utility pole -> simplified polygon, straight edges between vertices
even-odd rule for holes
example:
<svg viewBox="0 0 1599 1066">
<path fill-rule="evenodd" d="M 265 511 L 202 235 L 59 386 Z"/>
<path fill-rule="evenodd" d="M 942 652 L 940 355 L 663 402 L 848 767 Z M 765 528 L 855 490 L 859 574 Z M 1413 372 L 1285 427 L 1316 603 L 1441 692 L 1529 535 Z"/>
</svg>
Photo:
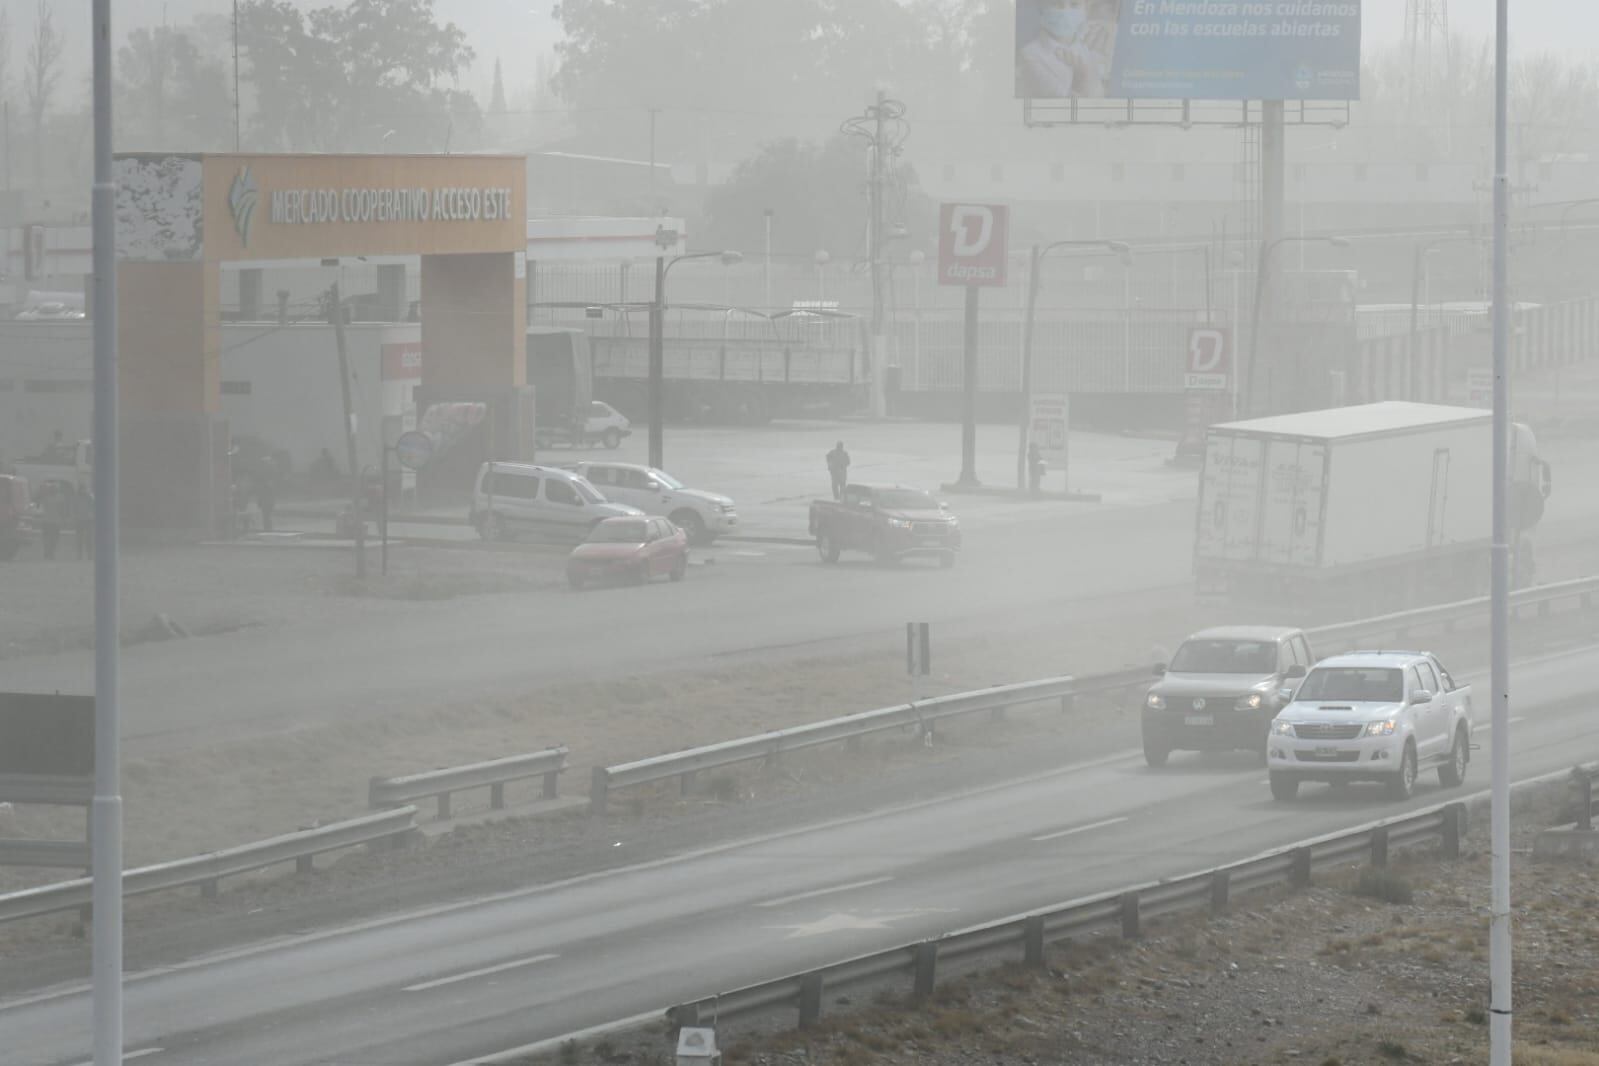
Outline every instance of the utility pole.
<svg viewBox="0 0 1599 1066">
<path fill-rule="evenodd" d="M 92 189 L 93 302 L 92 311 L 93 354 L 94 628 L 94 792 L 91 802 L 91 949 L 93 1066 L 115 1066 L 123 1061 L 123 815 L 120 791 L 119 624 L 119 465 L 115 235 L 115 187 L 113 178 L 111 0 L 93 0 L 92 19 L 94 185 Z"/>
<path fill-rule="evenodd" d="M 350 373 L 344 325 L 344 311 L 341 300 L 339 283 L 335 281 L 329 291 L 341 382 L 347 456 L 352 480 L 352 509 L 355 526 L 356 574 L 358 579 L 366 578 L 365 536 L 365 523 L 363 509 L 364 484 L 358 456 L 356 415 L 353 405 Z"/>
<path fill-rule="evenodd" d="M 655 260 L 655 283 L 650 310 L 650 325 L 648 363 L 648 457 L 650 466 L 658 469 L 663 465 L 664 437 L 663 431 L 664 409 L 664 310 L 666 261 L 664 244 Z"/>
<path fill-rule="evenodd" d="M 884 248 L 884 220 L 889 158 L 898 152 L 908 133 L 904 103 L 889 98 L 885 90 L 878 89 L 873 102 L 862 115 L 845 120 L 840 129 L 842 133 L 860 138 L 867 142 L 869 155 L 868 208 L 869 251 L 872 289 L 872 307 L 870 320 L 871 354 L 869 382 L 872 415 L 880 418 L 885 412 L 885 388 L 886 340 L 884 333 L 884 287 L 882 275 Z"/>
<path fill-rule="evenodd" d="M 659 109 L 651 108 L 649 112 L 649 172 L 648 179 L 649 201 L 649 210 L 651 214 L 658 215 L 662 213 L 660 206 L 657 201 L 656 176 L 656 150 L 657 120 L 659 113 Z"/>
<path fill-rule="evenodd" d="M 241 151 L 241 108 L 239 66 L 239 15 L 238 0 L 233 0 L 232 11 L 232 41 L 234 116 L 235 122 L 235 153 Z"/>
</svg>

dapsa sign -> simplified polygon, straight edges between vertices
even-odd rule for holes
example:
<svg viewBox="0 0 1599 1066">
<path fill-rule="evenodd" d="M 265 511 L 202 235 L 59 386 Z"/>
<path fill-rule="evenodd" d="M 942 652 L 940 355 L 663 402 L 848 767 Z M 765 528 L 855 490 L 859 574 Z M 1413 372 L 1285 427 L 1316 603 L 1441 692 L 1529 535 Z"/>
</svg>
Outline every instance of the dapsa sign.
<svg viewBox="0 0 1599 1066">
<path fill-rule="evenodd" d="M 1361 23 L 1361 0 L 1018 0 L 1016 30 L 1016 96 L 1029 99 L 1071 98 L 1261 100 L 1358 100 Z"/>
<path fill-rule="evenodd" d="M 1008 253 L 1008 207 L 1000 205 L 961 204 L 945 203 L 940 208 L 939 284 L 949 285 L 997 287 L 1005 285 Z"/>
</svg>

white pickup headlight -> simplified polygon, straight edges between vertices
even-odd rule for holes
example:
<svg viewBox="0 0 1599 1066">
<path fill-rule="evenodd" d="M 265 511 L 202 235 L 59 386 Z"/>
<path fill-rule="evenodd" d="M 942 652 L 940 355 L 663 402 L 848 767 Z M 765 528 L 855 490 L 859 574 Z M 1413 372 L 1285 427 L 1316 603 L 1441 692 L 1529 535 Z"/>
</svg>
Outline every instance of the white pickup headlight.
<svg viewBox="0 0 1599 1066">
<path fill-rule="evenodd" d="M 1365 731 L 1365 736 L 1391 736 L 1396 732 L 1397 723 L 1394 719 L 1372 722 L 1367 725 Z"/>
<path fill-rule="evenodd" d="M 1264 705 L 1264 698 L 1259 692 L 1253 692 L 1239 698 L 1235 704 L 1235 709 L 1244 711 L 1251 710 L 1257 710 Z"/>
<path fill-rule="evenodd" d="M 1288 736 L 1295 736 L 1294 726 L 1291 722 L 1280 720 L 1274 720 L 1272 724 L 1272 732 L 1275 735 Z"/>
<path fill-rule="evenodd" d="M 887 523 L 891 528 L 902 529 L 907 529 L 911 528 L 912 524 L 910 520 L 901 518 L 888 518 Z"/>
<path fill-rule="evenodd" d="M 1166 706 L 1166 701 L 1159 693 L 1151 692 L 1147 695 L 1145 705 L 1148 709 L 1155 710 L 1164 710 Z"/>
</svg>

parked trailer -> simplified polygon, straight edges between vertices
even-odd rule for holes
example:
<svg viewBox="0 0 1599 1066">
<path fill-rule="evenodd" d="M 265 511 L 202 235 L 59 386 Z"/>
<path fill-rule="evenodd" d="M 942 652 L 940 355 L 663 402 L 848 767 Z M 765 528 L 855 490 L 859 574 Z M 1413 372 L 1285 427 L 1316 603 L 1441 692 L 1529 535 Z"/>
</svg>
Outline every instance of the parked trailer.
<svg viewBox="0 0 1599 1066">
<path fill-rule="evenodd" d="M 1484 410 L 1402 402 L 1384 402 L 1215 425 L 1208 432 L 1196 519 L 1195 570 L 1199 592 L 1288 603 L 1350 601 L 1372 607 L 1477 594 L 1486 588 L 1491 527 L 1491 414 Z M 1550 486 L 1548 465 L 1539 458 L 1531 430 L 1518 424 L 1512 434 L 1512 496 L 1519 579 L 1529 581 L 1531 549 L 1526 536 L 1541 517 Z"/>
</svg>

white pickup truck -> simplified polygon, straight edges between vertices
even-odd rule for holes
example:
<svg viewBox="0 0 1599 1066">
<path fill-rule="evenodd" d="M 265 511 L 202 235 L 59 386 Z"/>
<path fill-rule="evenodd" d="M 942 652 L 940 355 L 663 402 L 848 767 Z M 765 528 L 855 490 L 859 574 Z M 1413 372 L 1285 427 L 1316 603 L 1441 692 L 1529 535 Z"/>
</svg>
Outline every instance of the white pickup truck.
<svg viewBox="0 0 1599 1066">
<path fill-rule="evenodd" d="M 1433 654 L 1420 652 L 1358 652 L 1327 658 L 1311 669 L 1289 703 L 1274 718 L 1268 740 L 1268 768 L 1272 796 L 1279 801 L 1293 800 L 1302 781 L 1318 781 L 1338 784 L 1360 780 L 1382 781 L 1391 799 L 1404 800 L 1412 796 L 1421 768 L 1436 768 L 1441 786 L 1456 787 L 1463 781 L 1470 758 L 1473 717 L 1470 686 L 1458 684 Z"/>
<path fill-rule="evenodd" d="M 37 455 L 21 459 L 14 464 L 18 475 L 26 479 L 30 487 L 36 492 L 39 487 L 50 481 L 61 481 L 73 485 L 89 485 L 92 475 L 93 442 L 82 440 L 75 442 L 61 442 L 53 444 Z"/>
</svg>

